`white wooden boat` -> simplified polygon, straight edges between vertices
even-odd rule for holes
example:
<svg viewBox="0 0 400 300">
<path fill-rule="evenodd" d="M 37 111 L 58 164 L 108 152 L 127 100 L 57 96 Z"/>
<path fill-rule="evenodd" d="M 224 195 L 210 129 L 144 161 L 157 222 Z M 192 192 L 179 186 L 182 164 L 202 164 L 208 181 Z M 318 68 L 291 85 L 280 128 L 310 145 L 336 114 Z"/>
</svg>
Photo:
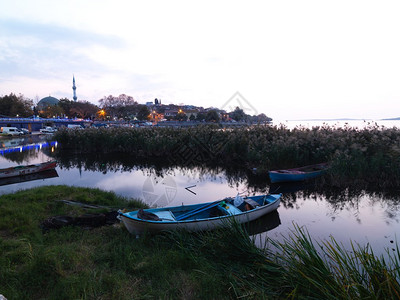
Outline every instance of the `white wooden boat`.
<svg viewBox="0 0 400 300">
<path fill-rule="evenodd" d="M 2 169 L 0 169 L 0 178 L 6 178 L 36 173 L 56 168 L 56 161 L 48 161 L 50 162 L 38 163 L 40 164 L 24 165 L 18 166 Z"/>
<path fill-rule="evenodd" d="M 50 170 L 40 171 L 42 172 L 33 173 L 25 175 L 9 177 L 4 178 L 0 178 L 0 186 L 15 184 L 31 181 L 38 180 L 42 180 L 50 178 L 58 177 L 58 172 L 54 169 L 48 169 Z"/>
<path fill-rule="evenodd" d="M 144 232 L 155 233 L 162 231 L 179 230 L 186 230 L 191 232 L 209 230 L 228 225 L 228 220 L 233 219 L 240 224 L 249 222 L 257 219 L 277 209 L 279 205 L 281 194 L 271 194 L 265 195 L 246 197 L 227 198 L 213 202 L 190 205 L 184 205 L 171 207 L 148 209 L 129 212 L 120 212 L 120 218 L 130 233 L 137 235 L 143 234 Z"/>
</svg>

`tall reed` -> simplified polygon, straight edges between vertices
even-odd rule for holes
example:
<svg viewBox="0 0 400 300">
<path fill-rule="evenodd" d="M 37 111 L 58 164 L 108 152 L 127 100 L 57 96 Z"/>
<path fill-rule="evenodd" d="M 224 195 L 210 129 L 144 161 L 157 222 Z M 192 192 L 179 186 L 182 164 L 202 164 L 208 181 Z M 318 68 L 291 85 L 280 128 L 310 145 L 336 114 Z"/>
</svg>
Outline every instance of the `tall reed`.
<svg viewBox="0 0 400 300">
<path fill-rule="evenodd" d="M 219 128 L 204 126 L 190 128 L 90 128 L 83 130 L 61 130 L 54 136 L 60 144 L 60 149 L 80 153 L 128 153 L 136 158 L 160 158 L 173 164 L 192 165 L 210 164 L 245 166 L 257 169 L 261 172 L 273 169 L 296 167 L 314 163 L 331 162 L 330 181 L 333 185 L 342 186 L 351 183 L 370 184 L 382 187 L 396 187 L 400 185 L 400 130 L 395 128 L 388 129 L 376 126 L 363 129 L 357 129 L 349 127 L 337 128 L 326 126 L 311 128 L 297 128 L 290 130 L 284 127 L 261 126 L 237 128 L 224 130 Z"/>
<path fill-rule="evenodd" d="M 285 271 L 282 275 L 282 286 L 285 286 L 286 294 L 296 298 L 333 299 L 398 299 L 400 294 L 400 277 L 399 250 L 396 245 L 396 252 L 387 251 L 386 259 L 384 256 L 378 257 L 374 254 L 370 245 L 363 246 L 352 243 L 351 249 L 346 249 L 332 237 L 327 241 L 320 243 L 314 243 L 306 230 L 295 225 L 291 235 L 282 242 L 270 241 L 275 248 L 274 262 L 284 267 Z"/>
</svg>

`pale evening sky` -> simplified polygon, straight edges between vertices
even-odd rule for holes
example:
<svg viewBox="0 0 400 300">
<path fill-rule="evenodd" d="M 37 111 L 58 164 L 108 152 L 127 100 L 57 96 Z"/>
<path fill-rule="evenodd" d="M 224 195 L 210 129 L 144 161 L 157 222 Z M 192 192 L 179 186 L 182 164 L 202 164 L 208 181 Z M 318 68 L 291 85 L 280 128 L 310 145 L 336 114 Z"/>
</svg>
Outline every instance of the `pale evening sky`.
<svg viewBox="0 0 400 300">
<path fill-rule="evenodd" d="M 141 104 L 161 97 L 163 104 L 182 103 L 208 107 L 228 108 L 235 106 L 238 98 L 248 113 L 264 113 L 276 120 L 319 118 L 355 118 L 376 119 L 400 116 L 400 2 L 396 1 L 217 1 L 189 1 L 57 0 L 0 0 L 0 96 L 15 92 L 32 99 L 48 96 L 72 98 L 72 75 L 76 78 L 78 99 L 97 103 L 103 96 L 125 94 L 132 96 Z M 248 101 L 235 97 L 230 104 L 226 102 L 238 91 Z"/>
</svg>

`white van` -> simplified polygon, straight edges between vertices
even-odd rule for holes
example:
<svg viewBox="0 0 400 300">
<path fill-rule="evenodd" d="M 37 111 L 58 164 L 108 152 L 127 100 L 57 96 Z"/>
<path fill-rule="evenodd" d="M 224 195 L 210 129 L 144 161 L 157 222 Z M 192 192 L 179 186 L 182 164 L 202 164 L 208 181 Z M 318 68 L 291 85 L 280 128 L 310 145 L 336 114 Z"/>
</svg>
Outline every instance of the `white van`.
<svg viewBox="0 0 400 300">
<path fill-rule="evenodd" d="M 69 129 L 82 129 L 84 128 L 80 125 L 74 124 L 68 124 L 67 127 Z"/>
<path fill-rule="evenodd" d="M 45 127 L 41 129 L 40 128 L 40 133 L 51 134 L 56 132 L 57 130 L 58 129 L 48 126 Z"/>
<path fill-rule="evenodd" d="M 0 132 L 2 135 L 15 136 L 23 135 L 23 133 L 15 127 L 0 127 Z"/>
</svg>

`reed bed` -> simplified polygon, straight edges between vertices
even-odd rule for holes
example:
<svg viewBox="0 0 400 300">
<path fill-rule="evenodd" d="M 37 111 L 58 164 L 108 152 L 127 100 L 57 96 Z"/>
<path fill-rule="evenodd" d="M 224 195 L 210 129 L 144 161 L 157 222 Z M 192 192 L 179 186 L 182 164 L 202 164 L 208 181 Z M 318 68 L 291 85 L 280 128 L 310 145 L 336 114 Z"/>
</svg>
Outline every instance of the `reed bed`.
<svg viewBox="0 0 400 300">
<path fill-rule="evenodd" d="M 389 129 L 376 126 L 360 129 L 349 127 L 338 128 L 329 126 L 315 127 L 311 129 L 301 127 L 290 130 L 285 127 L 260 126 L 225 129 L 214 126 L 199 126 L 192 128 L 90 128 L 83 130 L 61 130 L 54 136 L 60 144 L 61 150 L 71 151 L 75 153 L 127 153 L 136 158 L 159 158 L 172 164 L 189 165 L 215 164 L 224 165 L 235 165 L 239 167 L 256 168 L 261 174 L 269 170 L 295 167 L 322 162 L 331 162 L 331 167 L 328 179 L 333 186 L 341 186 L 350 184 L 375 185 L 379 187 L 394 188 L 400 186 L 400 130 L 396 128 Z"/>
</svg>

